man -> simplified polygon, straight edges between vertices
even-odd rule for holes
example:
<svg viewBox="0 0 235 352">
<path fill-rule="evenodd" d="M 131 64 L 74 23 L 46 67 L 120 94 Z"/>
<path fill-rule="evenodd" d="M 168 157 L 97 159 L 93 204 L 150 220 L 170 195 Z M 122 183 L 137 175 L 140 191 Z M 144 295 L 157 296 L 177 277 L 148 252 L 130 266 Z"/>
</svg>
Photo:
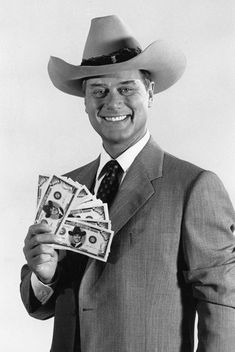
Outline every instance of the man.
<svg viewBox="0 0 235 352">
<path fill-rule="evenodd" d="M 86 231 L 82 231 L 80 227 L 79 226 L 75 226 L 73 229 L 73 231 L 68 231 L 69 236 L 71 245 L 72 247 L 76 247 L 77 248 L 81 246 L 84 242 L 84 236 L 86 235 Z"/>
<path fill-rule="evenodd" d="M 56 220 L 62 217 L 63 215 L 63 210 L 60 206 L 60 205 L 55 202 L 53 203 L 50 199 L 47 204 L 43 206 L 43 209 L 45 213 L 45 217 L 48 218 L 54 219 Z"/>
<path fill-rule="evenodd" d="M 196 310 L 199 318 L 198 331 L 198 352 L 233 352 L 235 347 L 235 239 L 233 235 L 235 215 L 232 206 L 222 184 L 215 175 L 162 151 L 149 135 L 146 126 L 148 111 L 152 104 L 154 94 L 168 88 L 178 80 L 185 69 L 185 60 L 182 53 L 161 41 L 156 41 L 143 51 L 121 21 L 115 16 L 92 19 L 81 66 L 73 66 L 57 58 L 51 58 L 49 65 L 49 74 L 55 86 L 66 93 L 85 97 L 85 107 L 92 126 L 102 138 L 103 148 L 100 157 L 87 165 L 68 173 L 69 177 L 85 185 L 99 197 L 108 201 L 113 230 L 115 234 L 107 263 L 100 262 L 69 251 L 58 259 L 58 253 L 46 244 L 55 240 L 47 225 L 38 224 L 30 226 L 25 242 L 24 252 L 28 263 L 22 270 L 21 292 L 23 301 L 30 315 L 39 319 L 55 318 L 53 339 L 51 351 L 112 352 L 192 352 L 194 348 L 194 324 Z M 104 165 L 111 160 L 106 171 L 102 172 Z"/>
</svg>

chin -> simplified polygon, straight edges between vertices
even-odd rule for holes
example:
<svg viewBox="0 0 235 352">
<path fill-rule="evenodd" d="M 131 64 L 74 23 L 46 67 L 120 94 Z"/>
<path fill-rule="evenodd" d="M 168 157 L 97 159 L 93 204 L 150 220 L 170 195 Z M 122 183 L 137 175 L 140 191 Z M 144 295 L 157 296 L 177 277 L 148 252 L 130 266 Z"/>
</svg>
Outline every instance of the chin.
<svg viewBox="0 0 235 352">
<path fill-rule="evenodd" d="M 121 144 L 125 143 L 124 144 L 128 143 L 128 141 L 130 141 L 131 137 L 124 134 L 120 134 L 121 133 L 117 134 L 114 134 L 110 135 L 110 133 L 107 139 L 110 144 L 112 143 L 116 144 L 120 143 Z"/>
</svg>

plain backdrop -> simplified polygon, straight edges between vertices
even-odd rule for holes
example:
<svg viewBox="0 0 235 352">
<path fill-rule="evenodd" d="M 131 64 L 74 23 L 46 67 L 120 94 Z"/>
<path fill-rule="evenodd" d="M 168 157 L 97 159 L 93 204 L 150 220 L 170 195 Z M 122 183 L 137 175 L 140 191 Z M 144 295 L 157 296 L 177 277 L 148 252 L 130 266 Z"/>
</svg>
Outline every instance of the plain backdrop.
<svg viewBox="0 0 235 352">
<path fill-rule="evenodd" d="M 99 154 L 100 140 L 91 127 L 85 113 L 82 99 L 62 93 L 53 86 L 47 74 L 47 64 L 50 55 L 57 56 L 73 64 L 80 64 L 91 18 L 117 13 L 129 26 L 144 48 L 156 39 L 166 39 L 178 44 L 187 56 L 187 69 L 181 80 L 168 90 L 157 95 L 149 119 L 149 129 L 162 148 L 175 155 L 217 173 L 225 185 L 235 205 L 235 169 L 234 162 L 235 140 L 235 124 L 234 120 L 235 104 L 235 68 L 234 64 L 235 50 L 235 30 L 234 26 L 235 4 L 234 0 L 155 0 L 146 1 L 134 0 L 101 0 L 97 1 L 59 0 L 0 0 L 0 114 L 1 196 L 0 200 L 1 232 L 0 267 L 1 272 L 0 309 L 0 351 L 36 352 L 49 351 L 52 333 L 53 321 L 38 321 L 28 316 L 21 302 L 19 294 L 20 269 L 24 262 L 22 247 L 28 226 L 33 222 L 35 213 L 37 177 L 38 173 L 54 173 L 61 174 L 77 167 L 95 158 Z"/>
</svg>

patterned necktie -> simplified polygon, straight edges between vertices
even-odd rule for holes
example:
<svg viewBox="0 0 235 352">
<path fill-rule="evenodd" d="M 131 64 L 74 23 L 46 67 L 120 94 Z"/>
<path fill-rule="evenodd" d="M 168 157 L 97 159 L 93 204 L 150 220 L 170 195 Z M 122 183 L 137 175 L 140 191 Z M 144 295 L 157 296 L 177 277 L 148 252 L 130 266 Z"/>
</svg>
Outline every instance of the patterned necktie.
<svg viewBox="0 0 235 352">
<path fill-rule="evenodd" d="M 119 185 L 123 174 L 123 170 L 119 164 L 116 160 L 110 160 L 103 168 L 100 174 L 100 176 L 105 175 L 101 182 L 99 187 L 97 193 L 96 197 L 100 199 L 105 203 L 108 203 L 109 207 L 111 205 L 113 201 L 118 190 Z"/>
</svg>

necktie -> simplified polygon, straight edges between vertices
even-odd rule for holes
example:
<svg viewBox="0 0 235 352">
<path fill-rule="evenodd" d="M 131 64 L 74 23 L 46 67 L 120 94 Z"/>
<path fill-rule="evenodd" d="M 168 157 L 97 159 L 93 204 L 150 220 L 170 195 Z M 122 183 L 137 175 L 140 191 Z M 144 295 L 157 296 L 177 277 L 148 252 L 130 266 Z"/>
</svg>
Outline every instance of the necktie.
<svg viewBox="0 0 235 352">
<path fill-rule="evenodd" d="M 103 168 L 100 174 L 100 176 L 105 175 L 101 182 L 101 183 L 97 192 L 97 198 L 101 199 L 104 203 L 108 203 L 109 207 L 111 205 L 118 190 L 119 185 L 123 174 L 123 170 L 119 164 L 116 160 L 110 160 Z"/>
</svg>

